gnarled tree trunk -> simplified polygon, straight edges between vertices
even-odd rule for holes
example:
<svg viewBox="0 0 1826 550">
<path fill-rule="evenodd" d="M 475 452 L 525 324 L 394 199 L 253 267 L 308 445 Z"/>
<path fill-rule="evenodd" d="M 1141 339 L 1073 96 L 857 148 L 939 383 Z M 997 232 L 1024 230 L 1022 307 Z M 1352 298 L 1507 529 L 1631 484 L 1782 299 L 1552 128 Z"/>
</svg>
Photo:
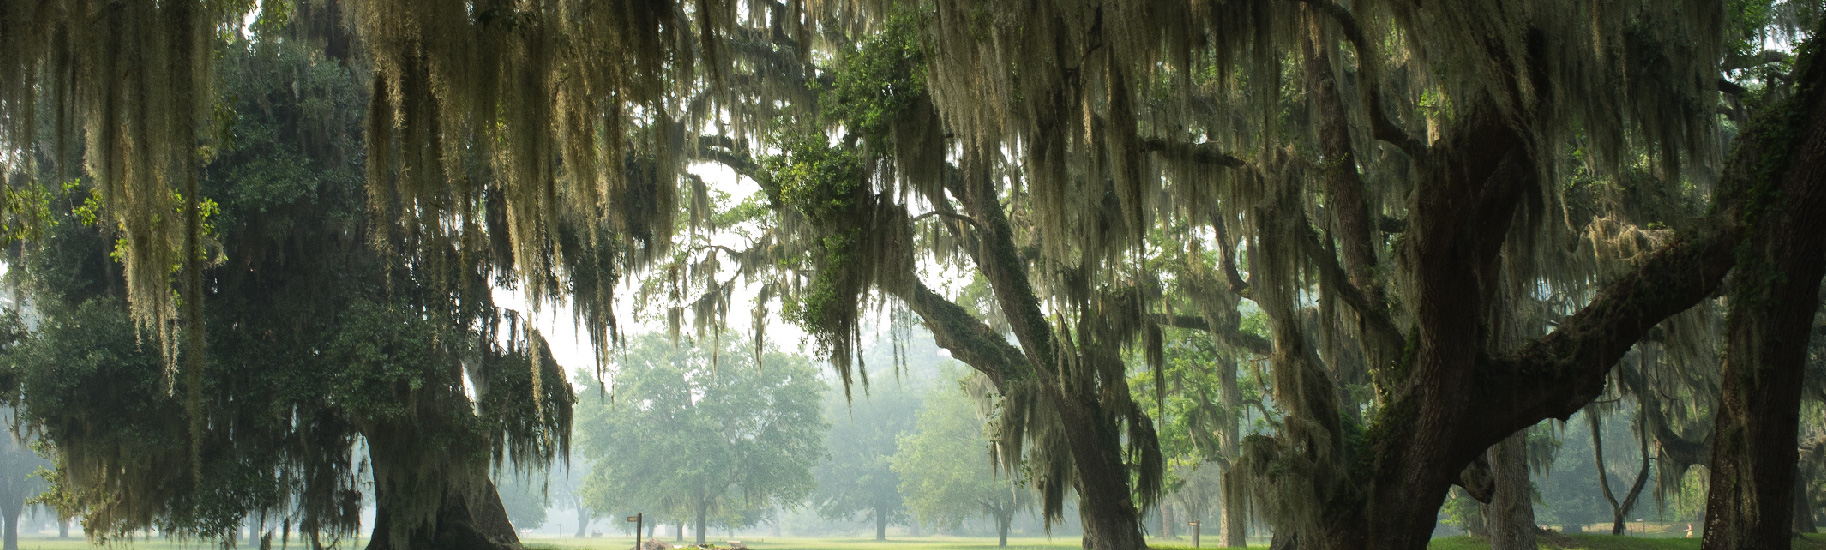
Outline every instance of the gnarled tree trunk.
<svg viewBox="0 0 1826 550">
<path fill-rule="evenodd" d="M 1728 317 L 1720 402 L 1717 410 L 1703 549 L 1712 550 L 1743 549 L 1787 549 L 1790 545 L 1796 471 L 1798 416 L 1807 342 L 1819 303 L 1820 282 L 1826 267 L 1826 162 L 1826 75 L 1825 60 L 1805 54 L 1798 66 L 1796 97 L 1766 113 L 1764 119 L 1788 122 L 1778 131 L 1753 132 L 1743 137 L 1744 146 L 1764 149 L 1766 157 L 1746 192 L 1748 237 L 1738 249 L 1739 262 L 1731 281 L 1731 309 Z"/>
<path fill-rule="evenodd" d="M 394 536 L 398 501 L 380 484 L 376 484 L 376 516 L 372 538 L 366 550 L 516 550 L 520 548 L 519 541 L 492 482 L 484 480 L 485 486 L 471 495 L 459 490 L 446 490 L 431 523 L 406 529 L 403 536 Z"/>
</svg>

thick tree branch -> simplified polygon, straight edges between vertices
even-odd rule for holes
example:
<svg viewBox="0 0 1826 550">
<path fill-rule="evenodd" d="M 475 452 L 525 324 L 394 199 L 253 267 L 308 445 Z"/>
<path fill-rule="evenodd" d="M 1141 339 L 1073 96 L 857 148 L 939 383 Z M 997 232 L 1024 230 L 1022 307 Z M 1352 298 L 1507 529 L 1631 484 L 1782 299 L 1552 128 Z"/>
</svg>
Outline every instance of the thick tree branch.
<svg viewBox="0 0 1826 550">
<path fill-rule="evenodd" d="M 1230 239 L 1224 220 L 1220 217 L 1212 223 L 1218 245 L 1222 270 L 1228 290 L 1234 294 L 1246 298 L 1251 298 L 1251 284 L 1243 279 L 1239 272 L 1236 260 L 1235 249 L 1236 243 Z"/>
<path fill-rule="evenodd" d="M 1029 364 L 1039 369 L 1051 370 L 1056 364 L 1054 338 L 1051 325 L 1039 306 L 1042 302 L 1028 279 L 1026 267 L 1013 241 L 1013 232 L 991 182 L 977 153 L 966 152 L 962 178 L 946 178 L 946 188 L 958 198 L 966 215 L 978 221 L 982 228 L 980 252 L 973 254 L 979 269 L 994 290 L 993 294 L 1010 324 L 1022 350 L 1028 355 Z"/>
<path fill-rule="evenodd" d="M 1603 392 L 1608 371 L 1649 329 L 1671 315 L 1691 307 L 1714 292 L 1733 263 L 1732 251 L 1740 233 L 1734 223 L 1718 220 L 1706 230 L 1680 238 L 1655 253 L 1636 270 L 1612 282 L 1585 308 L 1561 322 L 1558 329 L 1505 357 L 1489 359 L 1478 368 L 1477 402 L 1485 403 L 1491 417 L 1489 431 L 1496 439 L 1546 418 L 1565 419 Z"/>
<path fill-rule="evenodd" d="M 1231 168 L 1241 168 L 1245 161 L 1219 149 L 1208 143 L 1195 144 L 1178 141 L 1154 138 L 1140 140 L 1141 152 L 1158 153 L 1171 158 L 1196 162 L 1202 164 L 1220 166 Z"/>
<path fill-rule="evenodd" d="M 1150 318 L 1159 325 L 1178 328 L 1203 331 L 1211 334 L 1227 345 L 1242 349 L 1261 356 L 1266 356 L 1272 353 L 1272 344 L 1266 338 L 1234 328 L 1224 329 L 1214 329 L 1203 316 L 1155 314 Z"/>
<path fill-rule="evenodd" d="M 1826 109 L 1816 101 L 1799 101 L 1798 116 L 1763 116 L 1739 139 L 1707 220 L 1702 225 L 1654 253 L 1634 271 L 1612 282 L 1582 310 L 1561 322 L 1557 330 L 1506 356 L 1484 359 L 1478 369 L 1477 402 L 1484 403 L 1492 442 L 1547 417 L 1565 419 L 1603 391 L 1606 374 L 1622 356 L 1656 324 L 1713 294 L 1736 263 L 1737 248 L 1743 243 L 1750 194 L 1759 192 L 1757 181 L 1773 177 L 1781 181 L 1764 183 L 1776 196 L 1756 199 L 1780 204 L 1805 202 L 1807 191 L 1826 185 L 1826 169 L 1818 168 L 1816 159 L 1826 156 Z M 1826 92 L 1826 70 L 1807 71 L 1800 88 L 1814 99 Z M 1770 174 L 1766 166 L 1771 158 L 1784 160 L 1781 170 Z"/>
<path fill-rule="evenodd" d="M 1373 137 L 1394 145 L 1416 159 L 1422 159 L 1429 151 L 1428 146 L 1412 137 L 1383 110 L 1383 99 L 1380 81 L 1381 68 L 1377 64 L 1381 58 L 1350 11 L 1342 6 L 1328 0 L 1298 0 L 1330 18 L 1335 22 L 1356 51 L 1362 76 L 1359 80 L 1364 102 L 1370 117 Z"/>
<path fill-rule="evenodd" d="M 1025 356 L 1000 334 L 975 317 L 962 307 L 933 291 L 922 282 L 916 281 L 899 296 L 925 323 L 939 346 L 951 352 L 953 357 L 989 377 L 999 390 L 1006 388 L 1005 382 L 1024 377 L 1029 370 Z"/>
<path fill-rule="evenodd" d="M 1381 344 L 1399 350 L 1406 338 L 1393 320 L 1384 304 L 1372 301 L 1369 295 L 1352 283 L 1333 253 L 1319 241 L 1310 224 L 1302 222 L 1297 225 L 1299 244 L 1306 254 L 1319 268 L 1321 281 L 1326 290 L 1336 296 L 1363 317 L 1368 338 L 1372 338 Z"/>
<path fill-rule="evenodd" d="M 933 217 L 943 217 L 960 221 L 965 222 L 972 226 L 978 230 L 982 230 L 982 225 L 973 218 L 947 210 L 936 210 L 913 217 L 910 221 L 916 222 Z"/>
</svg>

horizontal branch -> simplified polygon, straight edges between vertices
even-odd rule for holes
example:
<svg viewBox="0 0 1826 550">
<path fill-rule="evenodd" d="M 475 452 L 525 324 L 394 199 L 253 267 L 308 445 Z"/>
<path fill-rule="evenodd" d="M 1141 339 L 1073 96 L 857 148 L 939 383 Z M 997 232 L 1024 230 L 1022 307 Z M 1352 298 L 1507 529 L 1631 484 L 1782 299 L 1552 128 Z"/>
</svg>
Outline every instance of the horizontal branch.
<svg viewBox="0 0 1826 550">
<path fill-rule="evenodd" d="M 1238 168 L 1244 165 L 1244 160 L 1227 153 L 1208 143 L 1194 144 L 1155 138 L 1141 140 L 1140 145 L 1142 152 L 1158 153 L 1172 158 L 1188 160 L 1202 164 Z"/>
<path fill-rule="evenodd" d="M 1740 233 L 1734 223 L 1717 223 L 1698 234 L 1682 237 L 1653 254 L 1634 271 L 1612 282 L 1588 305 L 1560 323 L 1557 330 L 1531 342 L 1509 356 L 1489 359 L 1477 369 L 1476 398 L 1489 412 L 1491 433 L 1508 434 L 1546 418 L 1566 419 L 1603 392 L 1608 372 L 1621 357 L 1654 326 L 1672 315 L 1688 309 L 1715 292 L 1734 263 L 1733 251 Z"/>
<path fill-rule="evenodd" d="M 1202 316 L 1155 314 L 1151 319 L 1156 323 L 1163 326 L 1207 332 L 1225 344 L 1240 349 L 1262 356 L 1266 356 L 1272 353 L 1272 346 L 1268 339 L 1233 327 L 1228 329 L 1214 329 Z"/>
<path fill-rule="evenodd" d="M 953 219 L 965 222 L 979 230 L 983 230 L 981 224 L 971 217 L 954 212 L 941 210 L 929 212 L 913 217 L 909 222 L 917 222 L 929 218 L 937 216 Z"/>
</svg>

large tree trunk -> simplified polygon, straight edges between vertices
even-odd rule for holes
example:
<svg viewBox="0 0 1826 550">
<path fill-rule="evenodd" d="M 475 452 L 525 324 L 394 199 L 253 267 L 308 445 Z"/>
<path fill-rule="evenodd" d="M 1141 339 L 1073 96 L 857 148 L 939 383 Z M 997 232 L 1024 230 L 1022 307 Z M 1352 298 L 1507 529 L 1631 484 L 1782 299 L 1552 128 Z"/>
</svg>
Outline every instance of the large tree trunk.
<svg viewBox="0 0 1826 550">
<path fill-rule="evenodd" d="M 4 521 L 3 550 L 18 550 L 18 525 L 23 507 L 23 498 L 9 498 L 7 502 L 0 504 L 0 515 L 5 516 L 0 519 Z"/>
<path fill-rule="evenodd" d="M 1158 536 L 1164 539 L 1170 539 L 1175 538 L 1174 531 L 1175 518 L 1173 516 L 1173 509 L 1169 503 L 1162 503 L 1157 509 L 1157 514 L 1159 518 L 1161 526 L 1161 530 Z"/>
<path fill-rule="evenodd" d="M 1798 533 L 1817 533 L 1818 531 L 1813 521 L 1813 514 L 1814 506 L 1807 489 L 1807 478 L 1803 476 L 1803 472 L 1797 470 L 1794 489 L 1793 532 Z"/>
<path fill-rule="evenodd" d="M 65 538 L 69 538 L 70 519 L 66 518 L 59 518 L 58 523 L 58 536 L 60 539 Z"/>
<path fill-rule="evenodd" d="M 1059 413 L 1078 496 L 1085 548 L 1093 550 L 1134 550 L 1146 548 L 1129 482 L 1131 474 L 1114 405 L 1103 401 L 1106 394 L 1127 391 L 1120 379 L 1108 387 L 1094 374 L 1121 362 L 1112 342 L 1099 342 L 1088 336 L 1072 345 L 1061 345 L 1026 272 L 1022 253 L 1014 246 L 1013 231 L 980 151 L 965 151 L 964 182 L 946 183 L 982 231 L 982 247 L 973 254 L 1019 344 L 1018 350 L 964 309 L 917 283 L 890 290 L 908 293 L 903 298 L 933 331 L 938 344 L 991 379 L 1003 392 L 1011 378 L 1038 377 L 1040 396 Z M 1061 354 L 1079 354 L 1076 362 L 1088 365 L 1071 372 L 1063 371 Z"/>
<path fill-rule="evenodd" d="M 1127 465 L 1123 460 L 1119 437 L 1111 419 L 1096 417 L 1082 405 L 1085 398 L 1070 400 L 1059 398 L 1061 415 L 1069 443 L 1076 476 L 1081 524 L 1084 532 L 1083 547 L 1088 550 L 1134 550 L 1148 548 L 1140 531 L 1141 517 L 1132 503 Z M 1048 392 L 1055 395 L 1063 394 L 1056 389 Z"/>
<path fill-rule="evenodd" d="M 1762 168 L 1749 193 L 1748 235 L 1738 250 L 1739 265 L 1733 271 L 1720 401 L 1716 414 L 1704 549 L 1789 549 L 1794 499 L 1799 411 L 1807 342 L 1819 303 L 1820 282 L 1826 267 L 1826 171 L 1826 85 L 1826 61 L 1808 53 L 1798 62 L 1800 87 L 1795 97 L 1764 116 L 1780 120 L 1802 120 L 1807 124 L 1777 132 L 1754 132 L 1742 138 L 1784 163 Z"/>
<path fill-rule="evenodd" d="M 576 507 L 578 526 L 574 538 L 583 538 L 587 536 L 587 529 L 589 522 L 589 514 L 587 509 L 580 503 Z M 636 533 L 637 537 L 640 534 Z"/>
<path fill-rule="evenodd" d="M 1242 473 L 1236 469 L 1236 457 L 1240 456 L 1241 420 L 1243 409 L 1242 396 L 1237 378 L 1237 364 L 1232 360 L 1226 360 L 1219 365 L 1221 389 L 1224 409 L 1221 428 L 1225 431 L 1220 436 L 1220 442 L 1225 456 L 1232 457 L 1223 464 L 1219 479 L 1222 493 L 1222 520 L 1220 524 L 1221 538 L 1225 547 L 1242 548 L 1247 546 L 1248 496 L 1243 484 Z"/>
<path fill-rule="evenodd" d="M 700 497 L 696 505 L 694 527 L 696 544 L 703 545 L 706 540 L 706 527 L 707 511 L 709 507 L 708 498 Z"/>
<path fill-rule="evenodd" d="M 873 511 L 876 527 L 875 541 L 886 541 L 886 529 L 888 522 L 888 518 L 885 506 L 877 505 Z"/>
<path fill-rule="evenodd" d="M 1488 451 L 1496 482 L 1494 494 L 1486 509 L 1486 526 L 1492 550 L 1533 550 L 1537 548 L 1535 539 L 1536 527 L 1533 511 L 1532 491 L 1526 453 L 1528 432 L 1521 430 Z"/>
<path fill-rule="evenodd" d="M 1245 548 L 1247 544 L 1248 516 L 1247 503 L 1248 497 L 1241 485 L 1241 472 L 1234 471 L 1234 467 L 1227 467 L 1220 477 L 1224 501 L 1221 539 L 1225 547 L 1234 548 Z"/>
<path fill-rule="evenodd" d="M 994 510 L 994 518 L 996 522 L 998 537 L 998 547 L 1006 547 L 1008 535 L 1014 513 L 1014 506 L 1003 507 Z"/>
<path fill-rule="evenodd" d="M 446 490 L 432 521 L 416 526 L 397 525 L 397 507 L 403 504 L 380 484 L 376 484 L 376 516 L 372 538 L 366 550 L 516 550 L 520 548 L 519 541 L 492 482 L 484 480 L 485 485 L 472 495 L 453 488 Z"/>
</svg>

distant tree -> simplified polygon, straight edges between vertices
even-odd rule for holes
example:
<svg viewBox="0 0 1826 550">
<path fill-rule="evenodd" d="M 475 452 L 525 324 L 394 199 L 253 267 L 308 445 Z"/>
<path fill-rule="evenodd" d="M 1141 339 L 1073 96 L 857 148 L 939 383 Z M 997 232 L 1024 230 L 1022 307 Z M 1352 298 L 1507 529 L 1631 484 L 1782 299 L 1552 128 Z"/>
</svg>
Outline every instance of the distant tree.
<svg viewBox="0 0 1826 550">
<path fill-rule="evenodd" d="M 587 462 L 579 458 L 571 460 L 567 465 L 555 466 L 548 480 L 547 493 L 551 503 L 563 507 L 570 507 L 577 523 L 574 537 L 581 538 L 587 536 L 590 523 L 597 513 L 588 507 L 582 492 L 582 484 L 589 470 Z"/>
<path fill-rule="evenodd" d="M 546 469 L 540 468 L 529 471 L 515 471 L 509 467 L 496 471 L 492 477 L 500 497 L 507 516 L 513 525 L 520 529 L 531 529 L 544 525 L 547 521 L 547 507 L 552 501 Z"/>
<path fill-rule="evenodd" d="M 956 525 L 967 519 L 988 514 L 995 522 L 1000 546 L 1006 546 L 1009 528 L 1016 513 L 1032 506 L 1031 492 L 1014 472 L 998 472 L 990 455 L 994 441 L 986 432 L 987 408 L 964 387 L 955 386 L 928 392 L 919 413 L 915 430 L 898 438 L 898 450 L 890 460 L 893 469 L 901 478 L 900 490 L 905 496 L 907 508 L 918 521 L 939 525 Z M 980 390 L 986 389 L 987 382 L 974 374 L 960 382 Z"/>
<path fill-rule="evenodd" d="M 812 498 L 819 515 L 828 519 L 849 519 L 865 514 L 875 525 L 875 540 L 886 540 L 886 525 L 908 520 L 901 492 L 901 477 L 890 466 L 890 456 L 896 452 L 898 438 L 912 431 L 920 403 L 919 393 L 905 381 L 887 382 L 877 381 L 869 391 L 847 401 L 835 396 L 827 402 L 826 413 L 833 425 L 828 438 L 829 458 L 817 470 L 818 487 Z"/>
<path fill-rule="evenodd" d="M 610 398 L 598 398 L 601 385 L 592 381 L 582 392 L 578 424 L 579 449 L 592 468 L 582 487 L 583 505 L 592 510 L 641 510 L 650 517 L 691 518 L 700 544 L 712 518 L 736 526 L 759 521 L 776 504 L 800 503 L 815 485 L 810 468 L 824 452 L 822 437 L 827 428 L 818 408 L 826 387 L 806 358 L 774 352 L 763 353 L 763 365 L 755 365 L 746 345 L 726 340 L 719 352 L 670 342 L 662 335 L 649 335 L 631 340 L 619 361 Z"/>
<path fill-rule="evenodd" d="M 0 435 L 0 521 L 4 522 L 4 550 L 18 550 L 18 527 L 21 514 L 27 502 L 44 490 L 45 481 L 37 475 L 50 463 L 43 458 L 26 442 L 11 433 Z M 7 412 L 8 417 L 12 417 L 10 407 Z"/>
</svg>

